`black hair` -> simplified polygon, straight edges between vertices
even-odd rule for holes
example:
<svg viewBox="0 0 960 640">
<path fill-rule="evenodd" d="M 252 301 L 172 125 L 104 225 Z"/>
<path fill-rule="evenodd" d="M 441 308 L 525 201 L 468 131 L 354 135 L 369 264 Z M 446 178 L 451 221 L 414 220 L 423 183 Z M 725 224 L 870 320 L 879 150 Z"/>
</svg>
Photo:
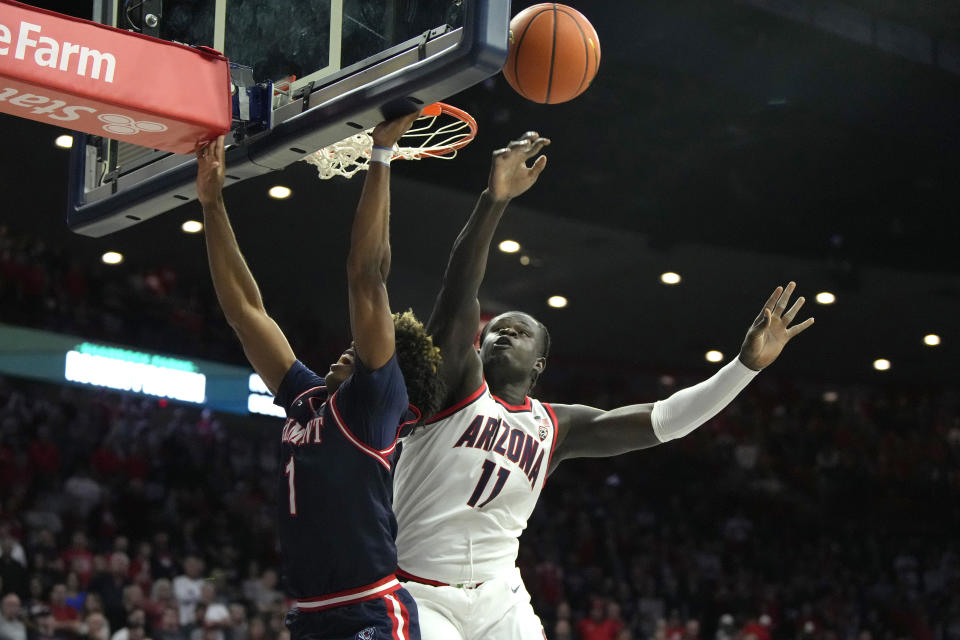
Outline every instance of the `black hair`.
<svg viewBox="0 0 960 640">
<path fill-rule="evenodd" d="M 393 315 L 395 330 L 396 353 L 399 366 L 404 376 L 410 404 L 414 405 L 421 413 L 421 420 L 426 420 L 439 411 L 445 395 L 445 387 L 438 373 L 439 366 L 442 359 L 440 349 L 434 345 L 424 326 L 416 317 L 412 310 Z"/>
</svg>

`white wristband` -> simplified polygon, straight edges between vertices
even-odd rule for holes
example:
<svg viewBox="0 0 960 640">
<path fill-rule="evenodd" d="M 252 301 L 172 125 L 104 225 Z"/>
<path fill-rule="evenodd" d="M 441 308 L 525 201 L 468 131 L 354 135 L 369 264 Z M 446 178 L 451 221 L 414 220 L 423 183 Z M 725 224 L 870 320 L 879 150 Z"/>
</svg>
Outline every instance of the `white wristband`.
<svg viewBox="0 0 960 640">
<path fill-rule="evenodd" d="M 658 439 L 663 442 L 685 436 L 707 421 L 728 405 L 736 396 L 759 373 L 747 367 L 737 357 L 721 369 L 709 379 L 691 387 L 678 391 L 665 400 L 656 402 L 651 413 L 651 420 L 654 432 Z"/>
<path fill-rule="evenodd" d="M 395 151 L 393 149 L 380 146 L 374 146 L 371 151 L 370 162 L 373 163 L 378 163 L 389 166 Z"/>
</svg>

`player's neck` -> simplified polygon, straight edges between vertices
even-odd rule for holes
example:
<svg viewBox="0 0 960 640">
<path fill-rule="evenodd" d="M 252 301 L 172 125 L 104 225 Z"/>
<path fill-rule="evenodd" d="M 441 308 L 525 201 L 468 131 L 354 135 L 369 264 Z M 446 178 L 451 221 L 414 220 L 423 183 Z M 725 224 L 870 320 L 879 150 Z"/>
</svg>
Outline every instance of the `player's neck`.
<svg viewBox="0 0 960 640">
<path fill-rule="evenodd" d="M 523 405 L 529 389 L 529 380 L 515 381 L 499 380 L 495 378 L 487 377 L 487 383 L 491 393 L 508 404 L 515 405 Z"/>
</svg>

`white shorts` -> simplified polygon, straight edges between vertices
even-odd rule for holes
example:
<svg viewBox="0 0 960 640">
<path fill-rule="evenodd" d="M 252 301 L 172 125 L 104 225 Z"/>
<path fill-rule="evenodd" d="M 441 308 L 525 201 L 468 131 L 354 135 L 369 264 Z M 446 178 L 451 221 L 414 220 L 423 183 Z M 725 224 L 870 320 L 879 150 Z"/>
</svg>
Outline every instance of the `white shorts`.
<svg viewBox="0 0 960 640">
<path fill-rule="evenodd" d="M 522 582 L 519 569 L 514 569 L 503 576 L 487 581 L 472 589 L 449 586 L 431 586 L 410 581 L 403 584 L 417 602 L 422 640 L 545 640 L 545 634 L 540 620 L 530 604 L 530 596 Z"/>
</svg>

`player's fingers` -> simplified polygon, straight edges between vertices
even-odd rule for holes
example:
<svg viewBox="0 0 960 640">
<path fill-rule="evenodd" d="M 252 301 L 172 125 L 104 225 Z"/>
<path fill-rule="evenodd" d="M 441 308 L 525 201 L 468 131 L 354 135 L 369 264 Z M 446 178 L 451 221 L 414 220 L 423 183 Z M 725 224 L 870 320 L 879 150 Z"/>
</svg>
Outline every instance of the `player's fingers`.
<svg viewBox="0 0 960 640">
<path fill-rule="evenodd" d="M 531 168 L 532 172 L 533 172 L 535 177 L 539 175 L 545 168 L 547 164 L 547 156 L 541 155 L 534 163 Z"/>
<path fill-rule="evenodd" d="M 775 311 L 779 317 L 781 316 L 786 308 L 792 294 L 796 286 L 795 282 L 791 281 L 784 289 L 775 307 Z"/>
<path fill-rule="evenodd" d="M 225 136 L 219 135 L 216 141 L 216 156 L 218 160 L 222 161 L 224 157 L 225 147 Z"/>
<path fill-rule="evenodd" d="M 805 302 L 805 298 L 802 296 L 797 299 L 790 309 L 785 313 L 783 314 L 782 318 L 785 325 L 789 325 L 802 307 Z"/>
<path fill-rule="evenodd" d="M 770 296 L 763 306 L 763 310 L 772 310 L 783 291 L 782 287 L 778 286 Z"/>
<path fill-rule="evenodd" d="M 550 140 L 545 138 L 537 138 L 531 145 L 527 152 L 527 158 L 532 157 L 541 152 L 544 147 L 550 144 Z"/>
<path fill-rule="evenodd" d="M 814 319 L 812 316 L 803 322 L 788 329 L 787 332 L 788 339 L 792 338 L 814 324 Z"/>
</svg>

